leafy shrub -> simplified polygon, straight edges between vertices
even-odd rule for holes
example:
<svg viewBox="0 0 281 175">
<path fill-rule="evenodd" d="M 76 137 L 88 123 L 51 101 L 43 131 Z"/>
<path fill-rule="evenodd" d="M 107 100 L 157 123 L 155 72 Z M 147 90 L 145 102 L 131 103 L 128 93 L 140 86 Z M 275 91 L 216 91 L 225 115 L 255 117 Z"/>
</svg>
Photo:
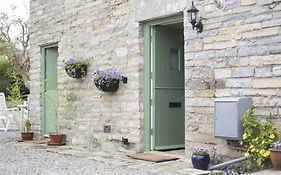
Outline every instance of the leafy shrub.
<svg viewBox="0 0 281 175">
<path fill-rule="evenodd" d="M 0 92 L 4 92 L 6 95 L 10 93 L 8 92 L 7 88 L 13 83 L 13 77 L 10 76 L 11 70 L 12 72 L 13 67 L 12 63 L 6 58 L 4 57 L 0 57 Z"/>
<path fill-rule="evenodd" d="M 21 102 L 22 96 L 22 95 L 29 94 L 29 90 L 25 87 L 24 83 L 18 71 L 13 63 L 5 57 L 4 56 L 0 56 L 0 92 L 6 93 L 5 94 L 6 96 L 10 102 L 9 104 L 12 104 L 9 106 L 14 106 Z"/>
<path fill-rule="evenodd" d="M 8 98 L 9 104 L 10 107 L 14 107 L 22 103 L 22 96 L 20 88 L 21 90 L 21 83 L 20 85 L 19 80 L 17 80 L 8 88 L 9 94 Z"/>
<path fill-rule="evenodd" d="M 257 117 L 254 113 L 254 109 L 251 109 L 244 113 L 242 120 L 243 127 L 245 128 L 243 136 L 243 141 L 242 139 L 241 144 L 245 146 L 246 148 L 245 156 L 250 156 L 249 159 L 250 159 L 250 163 L 248 168 L 251 169 L 256 167 L 259 169 L 263 168 L 268 162 L 269 164 L 269 158 L 270 152 L 269 150 L 271 146 L 277 138 L 278 136 L 278 128 L 274 127 L 271 120 L 267 119 L 263 121 L 257 118 Z"/>
</svg>

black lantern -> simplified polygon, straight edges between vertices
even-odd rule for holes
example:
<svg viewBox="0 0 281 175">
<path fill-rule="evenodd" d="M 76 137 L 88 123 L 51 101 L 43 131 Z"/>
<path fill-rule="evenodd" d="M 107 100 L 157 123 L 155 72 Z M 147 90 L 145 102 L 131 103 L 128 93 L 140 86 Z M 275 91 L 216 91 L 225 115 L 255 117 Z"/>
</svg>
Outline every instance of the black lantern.
<svg viewBox="0 0 281 175">
<path fill-rule="evenodd" d="M 192 25 L 193 29 L 196 28 L 197 30 L 197 32 L 201 33 L 203 30 L 203 25 L 200 18 L 198 21 L 197 16 L 197 15 L 199 11 L 194 5 L 194 4 L 193 0 L 192 3 L 191 7 L 187 10 L 188 14 L 189 21 Z"/>
</svg>

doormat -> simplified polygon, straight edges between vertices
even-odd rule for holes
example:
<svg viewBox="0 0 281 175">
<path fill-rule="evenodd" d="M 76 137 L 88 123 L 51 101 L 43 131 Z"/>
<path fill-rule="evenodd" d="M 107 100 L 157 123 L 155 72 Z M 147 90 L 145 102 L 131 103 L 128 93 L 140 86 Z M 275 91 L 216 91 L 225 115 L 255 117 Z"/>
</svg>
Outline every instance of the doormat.
<svg viewBox="0 0 281 175">
<path fill-rule="evenodd" d="M 143 160 L 148 161 L 154 162 L 156 163 L 168 161 L 178 160 L 179 158 L 171 156 L 162 155 L 151 153 L 133 153 L 135 154 L 126 155 L 129 157 L 135 159 Z"/>
</svg>

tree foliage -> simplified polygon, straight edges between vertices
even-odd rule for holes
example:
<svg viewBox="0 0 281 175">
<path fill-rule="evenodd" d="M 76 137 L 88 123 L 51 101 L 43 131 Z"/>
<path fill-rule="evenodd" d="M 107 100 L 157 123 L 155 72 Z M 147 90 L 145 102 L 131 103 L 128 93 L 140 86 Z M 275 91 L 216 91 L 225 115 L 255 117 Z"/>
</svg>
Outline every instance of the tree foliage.
<svg viewBox="0 0 281 175">
<path fill-rule="evenodd" d="M 29 58 L 27 53 L 29 37 L 28 22 L 23 20 L 18 17 L 14 16 L 9 16 L 5 13 L 0 13 L 0 91 L 5 93 L 11 103 L 15 105 L 21 103 L 22 95 L 28 94 L 29 90 L 25 87 L 28 87 L 29 75 Z M 19 34 L 13 37 L 12 28 L 16 28 L 19 32 Z"/>
<path fill-rule="evenodd" d="M 28 86 L 29 76 L 29 71 L 30 63 L 27 50 L 28 50 L 30 33 L 28 29 L 28 21 L 24 21 L 24 20 L 18 17 L 14 16 L 9 16 L 5 13 L 1 12 L 3 13 L 0 13 L 0 57 L 4 57 L 10 60 L 14 65 L 21 76 L 24 82 L 25 86 L 29 87 Z M 12 39 L 12 31 L 11 31 L 13 27 L 17 29 L 20 33 Z"/>
</svg>

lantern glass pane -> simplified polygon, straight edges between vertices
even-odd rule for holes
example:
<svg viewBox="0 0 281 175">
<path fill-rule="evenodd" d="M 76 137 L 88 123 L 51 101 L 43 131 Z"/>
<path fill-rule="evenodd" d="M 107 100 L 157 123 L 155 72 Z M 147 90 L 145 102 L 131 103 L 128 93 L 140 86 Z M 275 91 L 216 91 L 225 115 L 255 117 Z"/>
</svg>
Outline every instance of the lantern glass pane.
<svg viewBox="0 0 281 175">
<path fill-rule="evenodd" d="M 197 12 L 194 12 L 192 16 L 193 17 L 192 20 L 195 21 L 196 21 L 197 17 Z"/>
</svg>

